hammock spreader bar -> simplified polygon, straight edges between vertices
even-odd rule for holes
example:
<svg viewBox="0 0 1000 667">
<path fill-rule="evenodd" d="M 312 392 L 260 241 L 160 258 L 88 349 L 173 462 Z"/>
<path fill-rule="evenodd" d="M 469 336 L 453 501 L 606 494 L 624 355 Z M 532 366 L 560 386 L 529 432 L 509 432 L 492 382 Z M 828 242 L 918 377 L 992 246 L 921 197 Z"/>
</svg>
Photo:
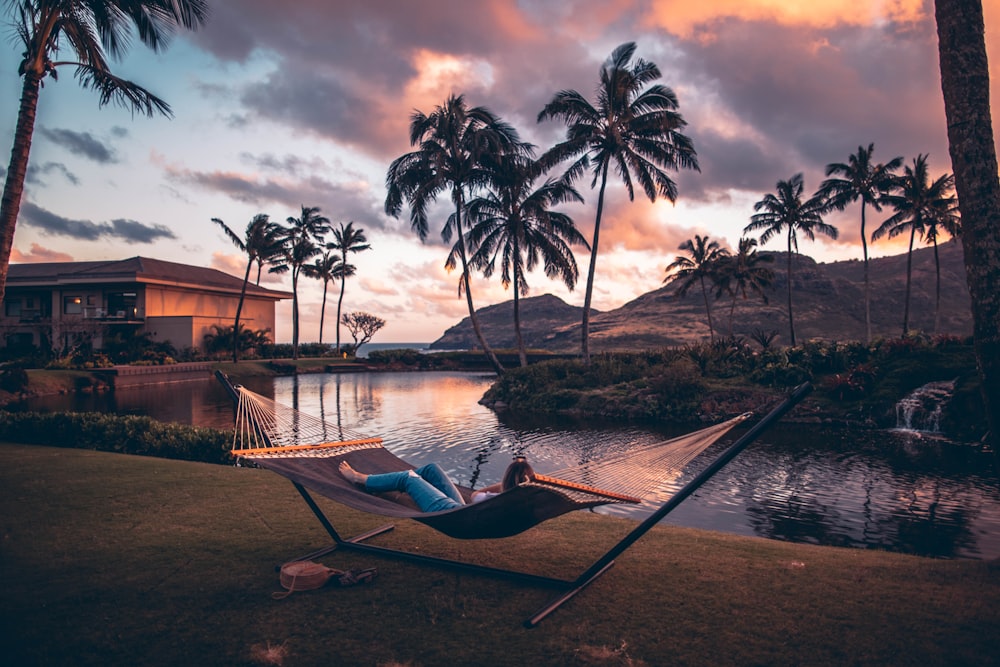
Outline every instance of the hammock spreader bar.
<svg viewBox="0 0 1000 667">
<path fill-rule="evenodd" d="M 809 383 L 805 383 L 794 390 L 791 394 L 716 458 L 700 473 L 575 579 L 561 579 L 512 570 L 502 569 L 367 544 L 366 540 L 394 529 L 391 523 L 350 538 L 341 537 L 304 485 L 275 466 L 283 460 L 284 455 L 295 456 L 295 452 L 274 454 L 274 459 L 265 454 L 257 462 L 289 477 L 307 505 L 333 540 L 332 545 L 293 560 L 318 558 L 337 549 L 351 550 L 408 560 L 416 563 L 483 575 L 505 578 L 536 586 L 553 587 L 564 591 L 523 623 L 525 627 L 534 627 L 549 615 L 580 592 L 614 565 L 615 559 L 626 550 L 772 425 L 802 400 L 813 389 Z M 448 520 L 447 515 L 478 507 L 489 507 L 490 502 L 501 497 L 497 497 L 472 506 L 431 514 L 414 515 L 402 513 L 396 516 L 410 516 L 443 532 L 449 532 L 434 524 L 436 519 Z M 235 403 L 239 404 L 241 394 L 223 373 L 217 371 L 216 376 L 229 392 Z M 532 495 L 548 484 L 517 486 L 522 502 L 530 502 Z M 258 424 L 253 428 L 263 440 L 264 447 L 275 447 Z M 609 502 L 633 502 L 623 499 L 607 499 L 592 504 L 603 504 Z M 512 533 L 523 531 L 526 527 L 516 527 Z M 379 447 L 385 455 L 392 456 Z M 484 537 L 497 537 L 491 534 Z"/>
</svg>

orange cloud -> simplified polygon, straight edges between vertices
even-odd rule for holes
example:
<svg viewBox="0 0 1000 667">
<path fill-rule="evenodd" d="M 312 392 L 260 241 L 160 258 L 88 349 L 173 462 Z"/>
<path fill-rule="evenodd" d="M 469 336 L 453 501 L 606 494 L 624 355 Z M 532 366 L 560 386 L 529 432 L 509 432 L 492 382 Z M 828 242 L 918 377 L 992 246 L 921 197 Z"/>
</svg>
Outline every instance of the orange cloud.
<svg viewBox="0 0 1000 667">
<path fill-rule="evenodd" d="M 923 0 L 884 0 L 880 2 L 859 3 L 854 0 L 810 0 L 806 1 L 770 0 L 716 0 L 712 2 L 692 3 L 679 0 L 661 0 L 653 4 L 643 21 L 646 25 L 659 28 L 682 37 L 690 37 L 716 20 L 729 18 L 773 22 L 785 25 L 826 28 L 842 25 L 869 25 L 887 21 L 912 22 L 924 18 Z"/>
<path fill-rule="evenodd" d="M 11 252 L 10 261 L 16 263 L 35 263 L 58 262 L 69 262 L 74 261 L 71 255 L 42 247 L 36 243 L 32 243 L 29 253 L 24 253 L 13 247 Z"/>
</svg>

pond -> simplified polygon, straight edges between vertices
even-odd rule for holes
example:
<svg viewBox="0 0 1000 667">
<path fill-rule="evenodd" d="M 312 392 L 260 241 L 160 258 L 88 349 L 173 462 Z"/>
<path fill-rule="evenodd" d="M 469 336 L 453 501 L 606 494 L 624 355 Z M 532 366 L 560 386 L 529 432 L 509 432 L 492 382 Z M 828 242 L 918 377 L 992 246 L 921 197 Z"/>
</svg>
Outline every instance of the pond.
<svg viewBox="0 0 1000 667">
<path fill-rule="evenodd" d="M 847 430 L 778 423 L 663 520 L 677 525 L 805 543 L 879 549 L 944 558 L 1000 558 L 1000 479 L 993 456 L 973 446 L 953 443 L 912 432 Z M 385 446 L 414 465 L 437 461 L 461 484 L 480 487 L 498 480 L 513 454 L 525 454 L 540 473 L 599 457 L 602 452 L 659 441 L 687 430 L 497 414 L 477 403 L 491 382 L 489 376 L 467 373 L 401 373 L 319 374 L 245 380 L 247 387 L 323 419 L 384 438 Z M 232 421 L 231 401 L 217 381 L 207 380 L 127 389 L 105 394 L 43 397 L 18 407 L 44 411 L 96 411 L 148 415 L 159 420 L 228 428 Z M 662 500 L 689 480 L 710 458 L 741 434 L 738 429 L 691 464 L 683 476 L 664 490 Z M 598 511 L 639 519 L 656 509 L 655 502 L 635 508 L 616 506 Z"/>
</svg>

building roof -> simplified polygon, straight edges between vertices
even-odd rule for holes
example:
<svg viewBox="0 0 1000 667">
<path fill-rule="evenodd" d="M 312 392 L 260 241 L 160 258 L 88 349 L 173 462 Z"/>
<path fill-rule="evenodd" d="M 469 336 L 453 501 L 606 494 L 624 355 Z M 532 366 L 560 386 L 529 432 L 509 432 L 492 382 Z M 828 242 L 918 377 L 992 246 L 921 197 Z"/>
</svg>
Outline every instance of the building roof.
<svg viewBox="0 0 1000 667">
<path fill-rule="evenodd" d="M 243 280 L 218 270 L 143 257 L 133 257 L 125 260 L 10 264 L 7 279 L 7 287 L 18 287 L 135 282 L 139 283 L 172 286 L 205 291 L 240 292 L 243 286 Z M 247 295 L 278 300 L 290 298 L 292 293 L 268 289 L 247 283 Z"/>
</svg>

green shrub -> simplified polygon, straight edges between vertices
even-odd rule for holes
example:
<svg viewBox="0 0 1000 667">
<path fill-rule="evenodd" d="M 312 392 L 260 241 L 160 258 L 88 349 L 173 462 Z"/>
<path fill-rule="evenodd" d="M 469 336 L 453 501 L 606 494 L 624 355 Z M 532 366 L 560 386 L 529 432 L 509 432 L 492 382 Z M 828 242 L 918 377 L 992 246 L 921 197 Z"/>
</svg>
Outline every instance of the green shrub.
<svg viewBox="0 0 1000 667">
<path fill-rule="evenodd" d="M 233 439 L 233 433 L 216 429 L 164 423 L 142 416 L 95 413 L 45 413 L 0 411 L 0 439 L 13 442 L 105 451 L 183 460 L 225 464 L 231 463 L 230 451 Z"/>
</svg>

